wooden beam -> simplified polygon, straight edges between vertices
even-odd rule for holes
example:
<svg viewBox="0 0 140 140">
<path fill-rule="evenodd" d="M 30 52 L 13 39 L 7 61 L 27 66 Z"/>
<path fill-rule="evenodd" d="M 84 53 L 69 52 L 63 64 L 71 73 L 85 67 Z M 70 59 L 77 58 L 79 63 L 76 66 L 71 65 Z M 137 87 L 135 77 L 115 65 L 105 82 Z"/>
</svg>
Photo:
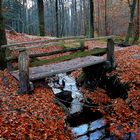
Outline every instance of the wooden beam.
<svg viewBox="0 0 140 140">
<path fill-rule="evenodd" d="M 15 43 L 14 44 L 2 45 L 2 48 L 4 48 L 8 47 L 6 48 L 11 47 L 19 45 L 19 46 L 23 45 L 21 46 L 26 45 L 32 44 L 43 43 L 55 42 L 59 41 L 70 40 L 83 39 L 87 37 L 81 36 L 76 36 L 74 37 L 69 37 L 59 38 L 44 40 L 42 40 L 29 42 Z"/>
<path fill-rule="evenodd" d="M 114 42 L 112 38 L 109 38 L 107 44 L 107 61 L 109 61 L 111 66 L 111 68 L 115 68 L 115 62 L 114 49 Z"/>
<path fill-rule="evenodd" d="M 68 72 L 75 70 L 79 69 L 77 68 L 82 68 L 101 63 L 106 62 L 106 59 L 102 57 L 91 56 L 87 56 L 87 57 L 78 58 L 67 61 L 62 62 L 55 64 L 46 65 L 35 67 L 30 68 L 30 80 L 32 81 L 42 79 L 48 77 L 46 76 L 51 76 L 56 74 Z M 10 73 L 13 75 L 18 81 L 19 79 L 19 71 L 14 71 Z"/>
<path fill-rule="evenodd" d="M 14 51 L 19 51 L 24 49 L 28 50 L 29 49 L 42 48 L 46 48 L 52 46 L 58 46 L 63 44 L 59 42 L 50 42 L 50 43 L 36 46 L 24 47 L 19 47 L 21 46 L 9 48 L 9 50 Z"/>
<path fill-rule="evenodd" d="M 41 57 L 53 55 L 63 53 L 74 51 L 82 50 L 83 52 L 84 48 L 85 47 L 78 47 L 76 48 L 68 48 L 61 50 L 56 51 L 47 53 L 42 53 L 38 54 L 40 53 L 36 54 L 32 54 L 28 55 L 31 57 L 29 58 Z"/>
<path fill-rule="evenodd" d="M 70 37 L 66 38 L 68 37 L 62 38 L 51 39 L 38 41 L 28 42 L 16 43 L 14 44 L 2 45 L 2 48 L 6 48 L 7 46 L 7 48 L 15 46 L 20 46 L 32 44 L 43 43 L 55 42 L 59 41 L 72 40 L 80 40 L 78 39 L 88 41 L 101 39 L 105 39 L 117 37 L 113 35 L 111 36 L 107 36 L 99 37 L 91 38 L 87 38 L 83 36 L 82 37 L 76 36 L 78 37 L 74 36 L 76 37 Z"/>
<path fill-rule="evenodd" d="M 26 51 L 24 50 L 23 50 L 19 52 L 21 53 L 20 54 L 18 59 L 19 69 L 19 81 L 20 89 L 20 93 L 28 93 L 30 91 L 30 87 L 29 74 L 29 57 Z"/>
<path fill-rule="evenodd" d="M 11 61 L 7 61 L 7 70 L 10 71 L 13 69 L 12 62 Z M 11 52 L 9 48 L 6 48 L 6 53 L 5 51 L 6 55 L 6 59 L 9 55 L 10 57 Z"/>
<path fill-rule="evenodd" d="M 82 50 L 83 52 L 84 48 L 82 45 L 82 47 L 72 48 L 68 48 L 61 50 L 51 52 L 43 53 L 29 54 L 29 57 L 32 58 L 39 57 L 48 56 L 56 54 L 68 52 Z M 6 61 L 14 61 L 15 59 L 15 62 L 18 58 L 18 56 L 14 57 L 8 57 L 7 56 Z"/>
</svg>

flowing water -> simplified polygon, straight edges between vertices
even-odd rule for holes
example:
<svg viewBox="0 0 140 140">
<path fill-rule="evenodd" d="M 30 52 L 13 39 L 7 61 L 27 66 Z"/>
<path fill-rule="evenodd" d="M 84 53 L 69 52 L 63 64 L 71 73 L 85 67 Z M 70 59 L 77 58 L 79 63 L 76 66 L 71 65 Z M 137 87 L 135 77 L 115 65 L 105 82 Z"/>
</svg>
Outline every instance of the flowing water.
<svg viewBox="0 0 140 140">
<path fill-rule="evenodd" d="M 77 87 L 75 79 L 70 76 L 66 74 L 59 74 L 52 77 L 49 77 L 46 79 L 48 84 L 52 89 L 52 90 L 56 97 L 60 101 L 64 104 L 66 105 L 66 106 L 69 110 L 70 116 L 68 116 L 66 121 L 71 128 L 73 134 L 75 138 L 75 140 L 118 140 L 115 136 L 111 136 L 108 130 L 107 129 L 108 123 L 107 125 L 101 113 L 99 112 L 95 112 L 91 111 L 89 107 L 85 106 L 84 105 L 84 99 L 83 95 Z M 127 135 L 126 134 L 123 140 L 134 140 L 134 135 L 135 134 L 131 133 Z"/>
<path fill-rule="evenodd" d="M 67 118 L 67 122 L 71 128 L 73 134 L 77 140 L 94 140 L 101 139 L 104 137 L 105 137 L 106 132 L 105 127 L 105 122 L 100 112 L 92 112 L 90 109 L 83 106 L 83 101 L 84 99 L 82 94 L 78 88 L 77 87 L 75 79 L 65 74 L 59 74 L 55 76 L 47 79 L 49 83 L 48 84 L 52 89 L 54 94 L 58 97 L 57 94 L 63 94 L 67 93 L 71 94 L 72 99 L 71 103 L 69 107 L 70 112 L 71 116 Z M 63 99 L 62 102 L 63 100 L 67 101 L 67 99 Z M 68 92 L 69 91 L 71 92 Z"/>
</svg>

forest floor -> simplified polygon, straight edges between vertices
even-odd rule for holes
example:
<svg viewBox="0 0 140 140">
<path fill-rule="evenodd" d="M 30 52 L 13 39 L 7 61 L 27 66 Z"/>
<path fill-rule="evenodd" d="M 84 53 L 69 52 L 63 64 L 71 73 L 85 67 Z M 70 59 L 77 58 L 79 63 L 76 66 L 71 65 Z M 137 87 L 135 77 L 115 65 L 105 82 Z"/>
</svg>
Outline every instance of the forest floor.
<svg viewBox="0 0 140 140">
<path fill-rule="evenodd" d="M 65 122 L 66 116 L 61 109 L 61 108 L 54 103 L 54 96 L 51 89 L 43 87 L 35 87 L 34 94 L 28 95 L 18 95 L 17 92 L 19 87 L 17 81 L 5 70 L 0 72 L 0 138 L 13 140 L 22 139 L 57 140 L 69 140 L 73 139 L 70 129 L 66 127 L 66 123 Z M 116 47 L 115 56 L 117 67 L 113 72 L 109 73 L 109 75 L 117 74 L 120 79 L 122 83 L 127 83 L 131 87 L 128 93 L 128 99 L 124 100 L 120 98 L 112 99 L 107 95 L 105 90 L 97 88 L 93 95 L 91 91 L 86 89 L 82 88 L 81 89 L 85 97 L 90 97 L 94 103 L 101 105 L 96 109 L 103 113 L 105 118 L 110 124 L 109 128 L 112 133 L 122 138 L 124 134 L 130 132 L 134 132 L 138 134 L 140 125 L 140 120 L 139 116 L 140 110 L 140 46 L 136 45 L 126 48 L 122 48 Z M 7 37 L 9 42 L 21 42 L 37 40 L 44 40 L 44 37 L 43 38 L 37 37 L 32 37 L 28 35 L 22 34 L 15 35 L 7 33 Z M 90 49 L 94 47 L 106 47 L 106 43 L 102 41 L 91 41 L 86 43 L 86 46 Z M 80 74 L 81 70 L 79 70 L 72 73 L 71 75 L 75 77 Z M 139 135 L 137 135 L 137 139 L 140 139 Z M 56 48 L 57 50 L 57 45 L 52 49 Z M 108 108 L 108 103 L 111 107 Z M 47 40 L 50 37 L 46 37 Z M 40 51 L 39 49 L 35 51 Z"/>
</svg>

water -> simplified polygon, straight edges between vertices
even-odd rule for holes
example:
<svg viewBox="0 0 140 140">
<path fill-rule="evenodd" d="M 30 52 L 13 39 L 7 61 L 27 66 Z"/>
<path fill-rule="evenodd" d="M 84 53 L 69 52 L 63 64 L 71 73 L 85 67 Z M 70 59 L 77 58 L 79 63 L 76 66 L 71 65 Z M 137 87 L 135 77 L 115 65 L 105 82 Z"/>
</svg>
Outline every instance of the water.
<svg viewBox="0 0 140 140">
<path fill-rule="evenodd" d="M 74 114 L 68 117 L 67 120 L 66 120 L 71 128 L 73 134 L 76 140 L 95 140 L 103 138 L 106 134 L 106 125 L 105 120 L 104 120 L 102 115 L 99 111 L 93 112 L 91 109 L 84 106 L 82 112 Z"/>
<path fill-rule="evenodd" d="M 65 74 L 57 74 L 59 75 L 55 75 L 54 77 L 49 78 L 49 82 L 48 84 L 52 89 L 54 94 L 56 95 L 60 93 L 63 93 L 64 95 L 65 91 L 69 91 L 71 92 L 71 96 L 73 100 L 72 100 L 70 108 L 70 114 L 74 114 L 74 113 L 82 111 L 83 107 L 83 105 L 82 100 L 84 99 L 82 94 L 77 87 L 75 79 Z M 68 100 L 64 99 L 62 100 L 66 100 L 66 101 Z"/>
<path fill-rule="evenodd" d="M 59 74 L 52 77 L 47 78 L 48 84 L 52 89 L 55 95 L 60 94 L 68 94 L 67 90 L 68 91 L 72 92 L 71 93 L 72 100 L 69 108 L 71 116 L 67 118 L 67 122 L 70 126 L 73 134 L 74 135 L 76 140 L 95 140 L 103 138 L 105 135 L 105 122 L 102 116 L 99 112 L 94 113 L 88 108 L 83 107 L 83 103 L 82 102 L 84 99 L 82 94 L 78 88 L 76 84 L 76 83 L 75 79 L 65 74 Z"/>
<path fill-rule="evenodd" d="M 52 77 L 47 78 L 48 85 L 52 88 L 52 90 L 55 95 L 55 96 L 59 98 L 61 102 L 65 104 L 68 109 L 69 107 L 69 111 L 71 115 L 67 117 L 66 121 L 67 123 L 71 128 L 71 130 L 75 138 L 75 140 L 116 140 L 116 137 L 114 136 L 110 136 L 110 135 L 106 128 L 107 128 L 107 125 L 101 113 L 97 111 L 98 112 L 93 112 L 89 107 L 85 107 L 84 104 L 84 98 L 82 94 L 78 88 L 76 84 L 76 83 L 75 79 L 65 74 L 59 74 Z M 132 133 L 131 133 L 124 136 L 124 140 L 129 140 L 127 139 L 134 140 L 135 135 Z"/>
</svg>

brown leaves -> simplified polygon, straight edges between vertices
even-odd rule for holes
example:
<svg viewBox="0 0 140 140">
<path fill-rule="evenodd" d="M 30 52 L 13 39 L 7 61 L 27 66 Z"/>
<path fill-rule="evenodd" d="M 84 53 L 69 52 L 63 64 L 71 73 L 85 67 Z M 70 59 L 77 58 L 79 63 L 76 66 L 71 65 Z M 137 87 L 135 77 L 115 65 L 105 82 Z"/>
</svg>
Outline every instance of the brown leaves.
<svg viewBox="0 0 140 140">
<path fill-rule="evenodd" d="M 85 97 L 88 97 L 92 99 L 94 104 L 95 103 L 99 105 L 96 109 L 100 110 L 104 115 L 105 119 L 106 117 L 107 122 L 109 122 L 110 126 L 109 128 L 111 133 L 123 138 L 124 134 L 131 132 L 136 132 L 134 133 L 138 134 L 138 129 L 140 125 L 139 121 L 140 117 L 139 118 L 140 108 L 140 57 L 134 57 L 134 55 L 136 56 L 140 55 L 140 47 L 138 46 L 134 46 L 132 47 L 126 48 L 116 51 L 116 55 L 115 53 L 117 65 L 117 69 L 113 71 L 110 75 L 112 75 L 117 74 L 122 82 L 129 83 L 129 84 L 131 88 L 128 95 L 130 97 L 125 101 L 119 98 L 117 99 L 111 99 L 106 95 L 104 91 L 98 88 L 94 93 L 92 93 L 84 89 L 82 89 L 83 94 L 84 93 Z M 110 105 L 107 110 L 108 103 Z"/>
<path fill-rule="evenodd" d="M 1 74 L 0 81 L 0 101 L 1 99 L 0 106 L 0 137 L 2 137 L 8 139 L 39 139 L 53 139 L 57 140 L 58 137 L 64 137 L 64 140 L 67 140 L 71 138 L 71 133 L 64 129 L 65 120 L 65 116 L 61 109 L 53 103 L 53 98 L 54 100 L 53 94 L 49 89 L 45 88 L 36 88 L 33 95 L 17 95 L 16 92 L 18 88 L 18 85 L 16 81 L 5 71 L 0 71 L 0 76 Z M 6 88 L 2 80 L 3 76 L 7 78 L 8 80 L 9 88 Z"/>
</svg>

